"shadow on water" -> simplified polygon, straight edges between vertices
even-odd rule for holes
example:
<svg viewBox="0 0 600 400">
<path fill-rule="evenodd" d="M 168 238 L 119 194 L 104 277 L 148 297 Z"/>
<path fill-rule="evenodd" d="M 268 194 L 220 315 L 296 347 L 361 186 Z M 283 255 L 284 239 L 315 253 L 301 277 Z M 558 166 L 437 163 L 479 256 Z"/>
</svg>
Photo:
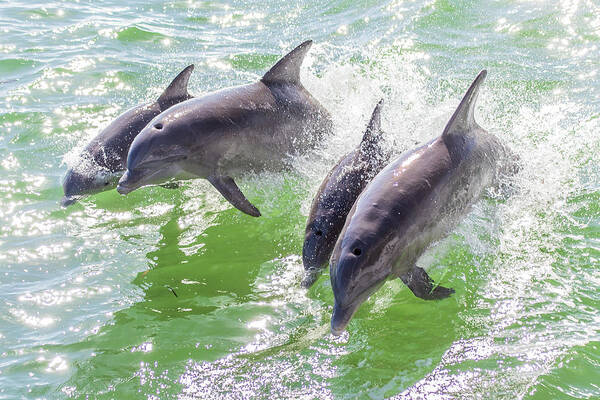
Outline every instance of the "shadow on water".
<svg viewBox="0 0 600 400">
<path fill-rule="evenodd" d="M 252 340 L 253 335 L 246 330 L 245 324 L 252 314 L 248 304 L 252 299 L 252 284 L 263 263 L 279 256 L 295 240 L 289 230 L 280 227 L 295 226 L 298 215 L 282 213 L 257 219 L 246 216 L 233 209 L 203 215 L 210 222 L 204 230 L 194 233 L 195 226 L 182 227 L 182 219 L 187 217 L 181 206 L 162 216 L 157 247 L 146 254 L 148 269 L 139 273 L 132 282 L 142 290 L 143 298 L 128 308 L 115 312 L 111 321 L 101 328 L 98 333 L 81 342 L 54 349 L 59 352 L 74 354 L 81 361 L 73 361 L 74 375 L 61 387 L 66 391 L 74 389 L 75 395 L 95 394 L 113 395 L 116 391 L 123 399 L 140 392 L 140 378 L 135 378 L 146 364 L 159 369 L 168 369 L 169 380 L 174 383 L 189 359 L 213 360 L 225 356 Z"/>
<path fill-rule="evenodd" d="M 449 245 L 423 264 L 431 267 L 432 275 L 457 290 L 457 295 L 441 302 L 429 302 L 418 299 L 398 280 L 389 282 L 382 290 L 360 308 L 349 327 L 349 333 L 337 339 L 328 334 L 332 298 L 326 277 L 321 278 L 309 292 L 307 297 L 323 299 L 318 307 L 296 299 L 297 310 L 292 316 L 284 315 L 276 321 L 283 326 L 273 330 L 280 334 L 259 335 L 253 343 L 239 352 L 212 362 L 192 362 L 180 380 L 184 385 L 182 394 L 195 398 L 230 398 L 232 394 L 247 398 L 382 398 L 396 394 L 413 384 L 434 369 L 445 352 L 457 338 L 482 334 L 481 327 L 472 326 L 472 321 L 464 321 L 460 315 L 476 307 L 474 293 L 481 283 L 482 271 L 488 265 L 478 266 L 479 262 L 466 246 L 457 246 L 455 239 Z M 293 297 L 286 303 L 289 308 L 294 301 Z M 450 267 L 435 267 L 439 263 Z"/>
</svg>

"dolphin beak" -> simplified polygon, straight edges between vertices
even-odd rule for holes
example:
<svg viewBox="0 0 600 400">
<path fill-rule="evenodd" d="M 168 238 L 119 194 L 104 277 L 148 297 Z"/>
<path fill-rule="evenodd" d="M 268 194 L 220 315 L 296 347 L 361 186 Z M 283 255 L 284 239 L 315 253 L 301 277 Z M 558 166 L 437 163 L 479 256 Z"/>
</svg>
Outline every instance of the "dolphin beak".
<svg viewBox="0 0 600 400">
<path fill-rule="evenodd" d="M 119 183 L 116 189 L 119 194 L 124 195 L 128 194 L 129 193 L 135 189 L 127 187 Z"/>
<path fill-rule="evenodd" d="M 67 207 L 70 205 L 74 204 L 80 197 L 78 196 L 65 196 L 61 199 L 60 204 L 63 207 Z"/>
<path fill-rule="evenodd" d="M 174 173 L 173 165 L 167 165 L 152 171 L 147 168 L 131 169 L 127 169 L 120 179 L 117 186 L 117 190 L 120 194 L 125 195 L 137 189 L 147 185 L 155 185 L 164 182 L 173 177 Z M 181 157 L 173 157 L 169 160 L 177 160 Z"/>
<path fill-rule="evenodd" d="M 117 192 L 123 195 L 125 195 L 135 190 L 141 186 L 141 178 L 139 175 L 137 179 L 132 179 L 133 174 L 128 169 L 120 179 L 117 186 Z"/>
<path fill-rule="evenodd" d="M 359 302 L 354 302 L 347 306 L 343 307 L 337 302 L 335 302 L 334 308 L 331 320 L 331 332 L 334 336 L 338 336 L 342 334 L 358 307 Z"/>
<path fill-rule="evenodd" d="M 306 269 L 304 277 L 301 283 L 302 287 L 307 289 L 311 287 L 318 279 L 320 275 L 321 270 L 316 268 L 308 268 L 310 269 Z"/>
<path fill-rule="evenodd" d="M 305 271 L 305 275 L 302 282 L 302 287 L 307 288 L 311 287 L 318 279 L 322 271 L 328 264 L 330 254 L 320 240 L 308 234 L 303 246 L 302 257 L 303 264 Z"/>
</svg>

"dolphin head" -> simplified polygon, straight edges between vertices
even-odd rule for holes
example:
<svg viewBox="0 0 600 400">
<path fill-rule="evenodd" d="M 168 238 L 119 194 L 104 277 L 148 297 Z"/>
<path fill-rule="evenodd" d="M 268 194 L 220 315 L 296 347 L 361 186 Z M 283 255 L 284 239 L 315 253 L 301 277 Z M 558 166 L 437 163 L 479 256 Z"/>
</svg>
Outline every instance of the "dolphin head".
<svg viewBox="0 0 600 400">
<path fill-rule="evenodd" d="M 61 205 L 65 207 L 74 203 L 79 199 L 86 195 L 98 193 L 106 190 L 116 185 L 118 179 L 116 175 L 103 168 L 94 165 L 83 160 L 82 164 L 74 168 L 69 168 L 63 180 L 63 184 L 64 196 L 61 201 Z"/>
<path fill-rule="evenodd" d="M 122 194 L 126 194 L 143 186 L 162 183 L 178 175 L 182 170 L 182 166 L 189 157 L 191 144 L 187 138 L 189 134 L 181 122 L 177 120 L 177 113 L 170 112 L 178 106 L 174 106 L 156 117 L 144 128 L 134 140 L 129 150 L 127 161 L 127 169 L 119 181 L 117 191 Z"/>
<path fill-rule="evenodd" d="M 303 287 L 310 287 L 317 279 L 321 271 L 326 265 L 337 240 L 339 233 L 343 226 L 345 218 L 338 213 L 330 212 L 332 213 L 318 215 L 310 219 L 306 227 L 302 254 L 303 258 L 303 263 L 306 273 L 305 277 L 302 283 Z"/>
<path fill-rule="evenodd" d="M 359 306 L 373 293 L 382 286 L 392 271 L 391 258 L 387 253 L 385 242 L 386 232 L 381 231 L 385 226 L 378 227 L 372 220 L 367 224 L 362 225 L 360 221 L 353 221 L 345 227 L 336 245 L 331 258 L 330 269 L 330 278 L 335 300 L 334 308 L 331 321 L 331 333 L 339 336 L 344 330 Z"/>
</svg>

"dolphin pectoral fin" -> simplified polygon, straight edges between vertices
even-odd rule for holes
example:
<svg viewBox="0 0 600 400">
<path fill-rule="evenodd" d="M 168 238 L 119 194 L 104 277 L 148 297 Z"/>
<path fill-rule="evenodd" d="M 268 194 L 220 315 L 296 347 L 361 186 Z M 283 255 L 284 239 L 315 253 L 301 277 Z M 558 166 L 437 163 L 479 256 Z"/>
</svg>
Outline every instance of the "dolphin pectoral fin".
<svg viewBox="0 0 600 400">
<path fill-rule="evenodd" d="M 231 204 L 239 210 L 249 215 L 256 217 L 262 216 L 260 212 L 244 195 L 231 177 L 227 176 L 209 176 L 207 179 Z"/>
<path fill-rule="evenodd" d="M 434 282 L 422 268 L 414 266 L 412 270 L 400 277 L 403 282 L 409 287 L 415 296 L 425 300 L 437 300 L 449 297 L 451 294 L 455 293 L 454 289 L 442 287 L 443 286 L 435 286 Z"/>
</svg>

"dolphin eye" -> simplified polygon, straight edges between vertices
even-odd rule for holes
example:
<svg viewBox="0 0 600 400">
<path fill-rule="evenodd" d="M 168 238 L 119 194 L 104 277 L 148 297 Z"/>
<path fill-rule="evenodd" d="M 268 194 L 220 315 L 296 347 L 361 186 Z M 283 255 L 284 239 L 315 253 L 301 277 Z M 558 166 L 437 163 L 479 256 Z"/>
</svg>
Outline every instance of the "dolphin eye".
<svg viewBox="0 0 600 400">
<path fill-rule="evenodd" d="M 322 236 L 323 232 L 320 230 L 318 230 L 315 232 L 316 236 L 320 236 L 318 237 Z"/>
<path fill-rule="evenodd" d="M 155 128 L 159 130 L 161 130 L 163 128 L 163 124 L 159 123 L 158 123 L 154 125 L 154 129 Z"/>
<path fill-rule="evenodd" d="M 354 248 L 352 252 L 355 256 L 360 256 L 361 254 L 362 253 L 360 248 Z"/>
</svg>

